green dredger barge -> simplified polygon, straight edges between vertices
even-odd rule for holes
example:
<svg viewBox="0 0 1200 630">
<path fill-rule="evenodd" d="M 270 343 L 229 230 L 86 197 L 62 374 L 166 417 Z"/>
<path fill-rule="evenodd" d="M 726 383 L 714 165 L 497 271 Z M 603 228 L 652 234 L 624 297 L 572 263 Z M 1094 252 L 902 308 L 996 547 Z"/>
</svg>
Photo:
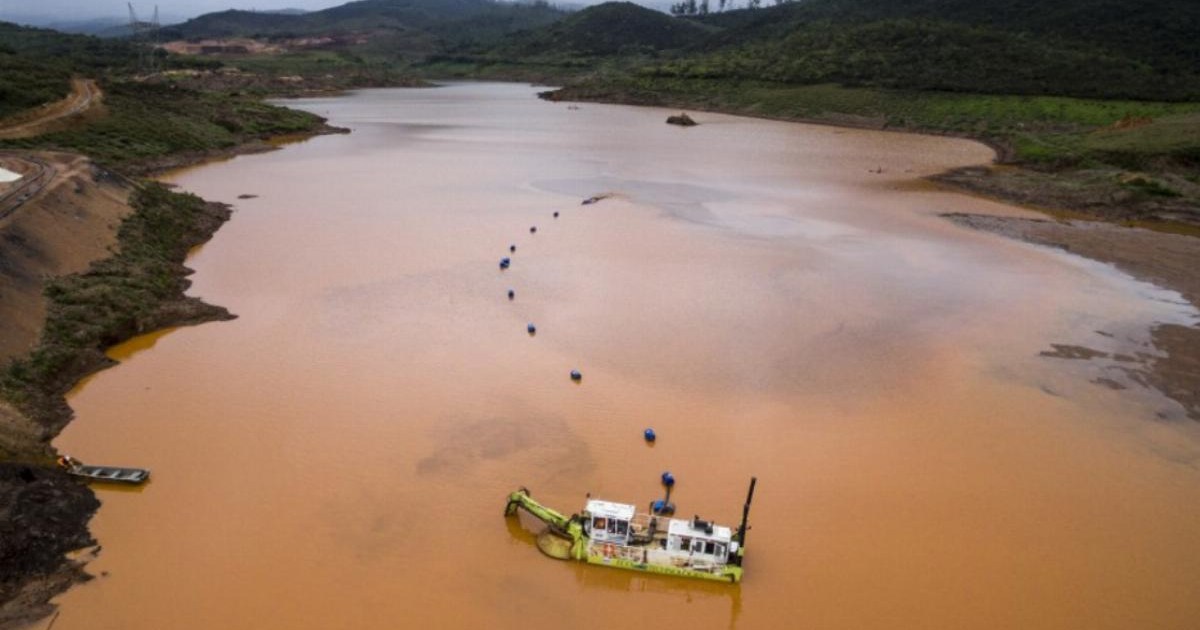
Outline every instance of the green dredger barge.
<svg viewBox="0 0 1200 630">
<path fill-rule="evenodd" d="M 742 522 L 736 531 L 699 518 L 677 519 L 661 514 L 637 513 L 635 506 L 589 498 L 582 513 L 568 517 L 533 500 L 524 487 L 509 495 L 504 515 L 513 516 L 520 507 L 549 526 L 538 538 L 538 547 L 548 555 L 562 559 L 572 559 L 603 566 L 686 577 L 737 583 L 742 579 L 748 516 L 756 482 L 752 477 L 743 511 Z"/>
</svg>

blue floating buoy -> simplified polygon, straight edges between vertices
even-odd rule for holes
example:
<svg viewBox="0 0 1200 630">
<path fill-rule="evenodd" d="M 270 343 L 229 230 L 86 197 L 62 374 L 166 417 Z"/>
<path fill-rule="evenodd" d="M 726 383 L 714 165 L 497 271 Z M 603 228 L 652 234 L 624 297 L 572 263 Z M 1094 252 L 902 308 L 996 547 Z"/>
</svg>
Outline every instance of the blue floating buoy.
<svg viewBox="0 0 1200 630">
<path fill-rule="evenodd" d="M 499 265 L 501 269 L 505 269 L 509 267 L 511 263 L 510 258 L 504 257 L 500 259 Z"/>
<path fill-rule="evenodd" d="M 554 219 L 559 217 L 559 212 L 557 211 L 556 210 L 553 214 Z"/>
<path fill-rule="evenodd" d="M 510 249 L 510 253 L 515 253 L 516 249 L 516 245 L 514 244 L 510 244 L 509 251 Z"/>
<path fill-rule="evenodd" d="M 529 323 L 528 325 L 527 323 L 527 332 L 532 335 L 536 333 L 536 327 L 533 323 Z"/>
<path fill-rule="evenodd" d="M 662 473 L 661 478 L 663 485 L 668 487 L 672 487 L 675 483 L 675 479 L 672 473 L 668 471 Z"/>
<path fill-rule="evenodd" d="M 507 296 L 510 300 L 514 299 L 515 295 L 515 293 L 513 289 L 509 289 L 507 292 Z"/>
<path fill-rule="evenodd" d="M 650 442 L 654 442 L 656 439 L 656 435 L 655 431 L 651 428 L 646 428 L 644 431 L 644 437 L 646 441 Z"/>
<path fill-rule="evenodd" d="M 652 501 L 651 508 L 652 512 L 657 515 L 669 516 L 675 514 L 675 508 L 674 504 L 662 499 Z"/>
<path fill-rule="evenodd" d="M 570 373 L 570 378 L 574 381 L 580 381 L 582 377 L 581 371 L 577 370 L 572 370 Z"/>
<path fill-rule="evenodd" d="M 530 233 L 536 233 L 537 231 L 537 227 L 535 226 L 531 226 L 530 229 Z"/>
</svg>

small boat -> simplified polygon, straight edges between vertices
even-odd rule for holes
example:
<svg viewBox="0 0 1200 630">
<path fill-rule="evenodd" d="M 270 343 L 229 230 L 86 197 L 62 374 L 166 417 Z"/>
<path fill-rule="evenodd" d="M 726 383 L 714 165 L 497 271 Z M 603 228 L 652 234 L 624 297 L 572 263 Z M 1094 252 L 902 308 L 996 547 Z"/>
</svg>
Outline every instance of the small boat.
<svg viewBox="0 0 1200 630">
<path fill-rule="evenodd" d="M 80 462 L 69 456 L 63 456 L 58 459 L 59 464 L 68 474 L 94 481 L 136 485 L 141 484 L 148 480 L 150 473 L 149 469 L 107 466 L 87 465 Z"/>
<path fill-rule="evenodd" d="M 602 566 L 685 577 L 736 583 L 742 580 L 748 515 L 757 479 L 752 478 L 743 512 L 742 524 L 735 530 L 699 518 L 679 519 L 647 513 L 638 513 L 634 505 L 589 498 L 582 512 L 568 517 L 533 500 L 524 487 L 508 495 L 505 516 L 513 516 L 518 509 L 523 509 L 549 526 L 538 538 L 538 546 L 545 554 L 562 559 L 571 559 Z"/>
</svg>

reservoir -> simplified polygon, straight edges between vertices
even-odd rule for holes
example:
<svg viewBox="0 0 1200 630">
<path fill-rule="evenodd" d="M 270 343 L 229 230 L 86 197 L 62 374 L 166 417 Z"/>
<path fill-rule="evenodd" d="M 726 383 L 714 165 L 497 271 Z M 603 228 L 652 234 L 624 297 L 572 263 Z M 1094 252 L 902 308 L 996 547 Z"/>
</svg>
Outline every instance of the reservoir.
<svg viewBox="0 0 1200 630">
<path fill-rule="evenodd" d="M 1149 330 L 1157 323 L 1193 323 L 1198 313 L 1177 295 L 1075 255 L 962 228 L 938 215 L 957 211 L 1034 217 L 1027 211 L 933 187 L 924 176 L 993 159 L 990 148 L 965 140 L 695 114 L 698 127 L 666 126 L 667 109 L 541 102 L 529 85 L 467 83 L 429 89 L 379 90 L 286 102 L 353 130 L 173 174 L 179 188 L 236 207 L 233 219 L 191 257 L 193 294 L 232 310 L 237 320 L 149 334 L 111 350 L 121 364 L 84 381 L 69 397 L 78 417 L 54 443 L 85 462 L 150 467 L 152 482 L 135 491 L 102 489 L 92 531 L 103 549 L 88 568 L 97 578 L 60 596 L 55 629 L 610 628 L 617 624 L 673 628 L 1191 628 L 1200 614 L 1200 429 L 1177 404 L 1140 383 L 1137 368 L 1155 357 Z M 644 506 L 662 494 L 659 475 L 670 470 L 679 513 L 736 525 L 750 476 L 758 477 L 742 584 L 732 587 L 549 560 L 533 544 L 540 522 L 502 517 L 507 493 L 526 485 L 536 499 L 569 515 L 591 496 Z"/>
</svg>

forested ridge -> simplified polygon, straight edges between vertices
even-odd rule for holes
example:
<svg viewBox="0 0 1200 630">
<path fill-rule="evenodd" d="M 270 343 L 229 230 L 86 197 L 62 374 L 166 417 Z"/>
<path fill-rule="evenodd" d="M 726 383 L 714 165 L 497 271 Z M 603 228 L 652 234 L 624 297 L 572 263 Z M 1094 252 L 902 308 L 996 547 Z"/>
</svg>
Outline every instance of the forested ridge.
<svg viewBox="0 0 1200 630">
<path fill-rule="evenodd" d="M 1180 101 L 1200 100 L 1200 3 L 1177 0 L 1063 0 L 1054 4 L 1024 0 L 806 0 L 765 7 L 671 17 L 628 2 L 591 6 L 554 24 L 508 36 L 495 45 L 457 48 L 454 57 L 494 63 L 532 63 L 578 67 L 582 57 L 596 63 L 623 62 L 631 72 L 664 77 L 734 79 L 800 84 L 830 83 L 902 89 Z"/>
</svg>

